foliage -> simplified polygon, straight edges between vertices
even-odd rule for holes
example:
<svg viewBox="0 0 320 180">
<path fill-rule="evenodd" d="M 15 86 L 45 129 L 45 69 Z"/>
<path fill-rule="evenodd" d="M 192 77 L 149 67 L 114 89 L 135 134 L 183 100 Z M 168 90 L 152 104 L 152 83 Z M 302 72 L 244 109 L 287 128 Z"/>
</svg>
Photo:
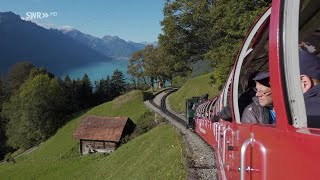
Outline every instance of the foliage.
<svg viewBox="0 0 320 180">
<path fill-rule="evenodd" d="M 124 75 L 120 70 L 116 69 L 113 73 L 113 76 L 112 74 L 110 82 L 111 88 L 111 96 L 114 98 L 124 93 L 126 89 L 125 88 L 126 85 Z"/>
<path fill-rule="evenodd" d="M 64 105 L 63 92 L 56 78 L 51 78 L 45 74 L 40 74 L 31 79 L 28 79 L 10 99 L 10 100 L 3 105 L 3 116 L 9 120 L 7 127 L 8 144 L 16 148 L 28 148 L 35 144 L 45 140 L 56 131 L 56 130 L 63 122 L 63 118 L 65 114 Z"/>
<path fill-rule="evenodd" d="M 144 59 L 143 54 L 144 50 L 139 50 L 141 51 L 134 52 L 131 57 L 129 61 L 129 64 L 127 70 L 127 72 L 130 76 L 131 74 L 131 80 L 133 81 L 135 88 L 139 88 L 139 85 L 142 84 L 147 84 L 147 77 L 145 76 L 144 69 Z"/>
<path fill-rule="evenodd" d="M 163 10 L 164 14 L 164 18 L 161 24 L 163 27 L 163 33 L 159 37 L 159 46 L 164 49 L 167 54 L 174 57 L 176 60 L 180 59 L 184 60 L 192 61 L 201 59 L 201 56 L 209 50 L 211 43 L 208 30 L 211 27 L 209 13 L 212 4 L 206 0 L 193 0 L 189 1 L 185 0 L 167 0 L 164 6 Z"/>
<path fill-rule="evenodd" d="M 3 85 L 4 87 L 4 89 L 3 89 L 7 99 L 9 97 L 15 92 L 13 91 L 17 91 L 22 84 L 27 80 L 31 71 L 34 67 L 34 66 L 32 63 L 28 62 L 18 62 L 10 68 L 8 72 Z"/>
<path fill-rule="evenodd" d="M 15 161 L 12 156 L 12 154 L 10 151 L 9 153 L 5 155 L 4 160 L 7 162 L 11 162 L 15 163 Z"/>
<path fill-rule="evenodd" d="M 207 58 L 213 60 L 213 64 L 216 68 L 213 75 L 213 82 L 220 88 L 226 80 L 229 72 L 242 42 L 247 32 L 252 25 L 254 21 L 262 11 L 264 9 L 268 6 L 267 2 L 260 0 L 255 1 L 249 0 L 237 1 L 239 0 L 221 0 L 219 1 L 215 1 L 214 5 L 210 12 L 210 23 L 215 25 L 210 28 L 210 34 L 209 38 L 213 40 L 212 46 L 210 50 L 206 55 Z"/>
<path fill-rule="evenodd" d="M 65 76 L 63 80 L 56 78 L 55 75 L 49 72 L 43 67 L 38 68 L 30 63 L 23 62 L 14 65 L 10 70 L 8 74 L 4 80 L 0 79 L 0 159 L 3 159 L 4 155 L 8 152 L 18 148 L 28 148 L 45 140 L 49 137 L 63 124 L 66 116 L 109 100 L 113 99 L 126 91 L 127 87 L 125 82 L 123 72 L 116 70 L 111 78 L 108 76 L 106 80 L 102 79 L 100 82 L 96 82 L 97 87 L 94 92 L 92 84 L 89 77 L 85 74 L 82 79 L 71 80 L 69 76 Z"/>
<path fill-rule="evenodd" d="M 7 148 L 6 141 L 7 139 L 5 133 L 5 126 L 7 122 L 4 118 L 1 117 L 2 110 L 2 106 L 4 99 L 3 84 L 1 78 L 0 81 L 0 159 L 2 159 L 7 152 L 8 150 L 8 146 Z"/>
<path fill-rule="evenodd" d="M 157 122 L 155 118 L 155 114 L 152 112 L 148 112 L 150 111 L 146 112 L 139 118 L 137 122 L 136 127 L 134 134 L 134 136 L 137 136 L 143 134 L 147 132 L 157 125 L 158 122 Z"/>
<path fill-rule="evenodd" d="M 157 78 L 159 77 L 159 73 L 160 69 L 158 66 L 158 62 L 156 49 L 152 46 L 154 45 L 148 45 L 144 50 L 144 65 L 145 73 L 150 79 L 150 87 L 153 88 L 154 83 Z"/>
<path fill-rule="evenodd" d="M 93 90 L 92 83 L 91 83 L 90 79 L 87 74 L 84 74 L 84 75 L 80 83 L 80 88 L 78 92 L 79 92 L 80 109 L 85 109 L 92 106 Z"/>
<path fill-rule="evenodd" d="M 173 128 L 168 125 L 164 125 L 154 128 L 148 132 L 130 141 L 122 146 L 116 151 L 109 156 L 99 155 L 91 155 L 79 157 L 78 152 L 78 141 L 72 137 L 72 134 L 83 117 L 87 115 L 116 116 L 125 116 L 129 117 L 137 124 L 144 124 L 139 122 L 144 114 L 149 114 L 147 109 L 143 103 L 144 97 L 142 91 L 132 91 L 115 99 L 111 102 L 105 103 L 91 109 L 83 114 L 77 114 L 63 127 L 57 131 L 57 133 L 45 142 L 40 144 L 38 148 L 29 154 L 18 157 L 15 164 L 2 164 L 0 168 L 0 177 L 5 177 L 11 179 L 47 179 L 45 178 L 72 179 L 76 178 L 83 179 L 124 179 L 128 177 L 139 179 L 148 179 L 156 177 L 160 179 L 185 179 L 187 174 L 187 163 L 184 154 L 184 145 L 180 135 Z M 147 121 L 147 115 L 145 120 Z"/>
<path fill-rule="evenodd" d="M 128 68 L 128 72 L 131 76 L 136 88 L 138 87 L 139 83 L 149 83 L 153 89 L 154 82 L 161 82 L 169 81 L 172 85 L 172 80 L 176 77 L 188 77 L 191 71 L 192 63 L 207 60 L 211 60 L 211 66 L 215 69 L 211 81 L 219 87 L 223 85 L 227 77 L 241 43 L 244 38 L 246 33 L 259 14 L 269 5 L 267 2 L 260 0 L 253 1 L 249 0 L 240 1 L 234 0 L 221 0 L 217 1 L 199 0 L 166 0 L 163 9 L 164 18 L 161 22 L 163 33 L 158 36 L 158 47 L 153 47 L 152 45 L 146 46 L 144 50 L 138 51 L 132 55 Z M 201 70 L 197 69 L 195 70 L 201 72 Z"/>
<path fill-rule="evenodd" d="M 111 81 L 110 76 L 106 76 L 108 77 L 105 79 L 101 79 L 100 81 L 96 81 L 95 84 L 95 89 L 94 91 L 95 99 L 98 104 L 111 100 L 113 98 L 111 92 L 112 91 L 111 86 Z"/>
<path fill-rule="evenodd" d="M 212 65 L 215 69 L 213 76 L 213 83 L 220 87 L 226 79 L 242 41 L 246 33 L 251 26 L 253 22 L 263 10 L 268 6 L 267 2 L 260 0 L 253 1 L 249 0 L 240 1 L 234 0 L 221 0 L 217 1 L 199 0 L 167 0 L 163 8 L 164 18 L 161 23 L 163 27 L 163 34 L 159 34 L 159 49 L 165 52 L 166 57 L 171 59 L 177 72 L 188 72 L 186 71 L 177 71 L 177 67 L 184 67 L 188 66 L 188 62 L 192 62 L 207 59 L 212 61 Z M 181 74 L 174 74 L 174 76 L 184 76 Z"/>
<path fill-rule="evenodd" d="M 132 76 L 132 80 L 134 84 L 135 88 L 144 89 L 148 85 L 154 92 L 154 86 L 157 82 L 159 88 L 164 88 L 166 81 L 169 81 L 172 85 L 172 81 L 175 76 L 180 75 L 185 76 L 189 74 L 191 70 L 189 63 L 181 59 L 170 55 L 162 48 L 155 47 L 152 45 L 148 45 L 144 49 L 133 54 L 133 56 L 131 57 L 127 72 Z"/>
<path fill-rule="evenodd" d="M 69 114 L 77 111 L 80 110 L 80 101 L 76 94 L 77 90 L 75 89 L 79 86 L 76 86 L 76 84 L 79 84 L 74 81 L 72 81 L 68 75 L 66 75 L 62 83 L 62 87 L 64 92 L 64 96 L 66 105 L 66 110 Z"/>
</svg>

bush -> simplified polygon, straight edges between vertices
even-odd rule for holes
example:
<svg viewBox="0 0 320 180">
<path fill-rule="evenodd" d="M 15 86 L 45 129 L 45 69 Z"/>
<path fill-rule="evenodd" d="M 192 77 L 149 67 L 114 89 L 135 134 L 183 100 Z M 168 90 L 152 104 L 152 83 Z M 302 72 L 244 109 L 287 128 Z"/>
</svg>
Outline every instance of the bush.
<svg viewBox="0 0 320 180">
<path fill-rule="evenodd" d="M 11 162 L 15 163 L 15 161 L 12 156 L 12 155 L 11 151 L 10 153 L 6 154 L 4 160 L 7 162 Z"/>
<path fill-rule="evenodd" d="M 147 132 L 157 125 L 159 121 L 155 118 L 155 113 L 148 111 L 150 112 L 145 112 L 138 120 L 136 126 L 136 128 L 134 132 L 134 136 L 137 136 L 143 134 Z"/>
</svg>

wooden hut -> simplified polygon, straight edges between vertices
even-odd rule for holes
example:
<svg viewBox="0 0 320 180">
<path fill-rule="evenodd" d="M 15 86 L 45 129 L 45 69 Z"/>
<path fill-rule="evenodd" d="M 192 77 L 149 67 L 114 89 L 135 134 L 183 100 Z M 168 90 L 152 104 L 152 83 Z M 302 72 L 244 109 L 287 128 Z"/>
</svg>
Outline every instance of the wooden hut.
<svg viewBox="0 0 320 180">
<path fill-rule="evenodd" d="M 94 116 L 86 116 L 80 123 L 78 127 L 74 133 L 73 132 L 73 137 L 80 140 L 80 155 L 97 152 L 108 153 L 112 152 L 120 145 L 121 141 L 126 135 L 130 135 L 133 131 L 136 125 L 127 117 L 116 117 Z"/>
</svg>

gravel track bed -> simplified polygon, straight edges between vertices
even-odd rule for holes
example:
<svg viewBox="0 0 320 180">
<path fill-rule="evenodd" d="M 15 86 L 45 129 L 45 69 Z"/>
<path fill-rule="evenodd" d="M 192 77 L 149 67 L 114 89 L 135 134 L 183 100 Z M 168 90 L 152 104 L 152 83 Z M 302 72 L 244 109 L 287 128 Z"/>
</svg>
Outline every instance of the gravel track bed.
<svg viewBox="0 0 320 180">
<path fill-rule="evenodd" d="M 218 179 L 217 172 L 216 164 L 214 158 L 214 152 L 206 142 L 205 142 L 195 133 L 179 123 L 174 119 L 152 105 L 149 101 L 145 101 L 145 105 L 152 110 L 158 114 L 163 117 L 171 124 L 177 128 L 182 135 L 187 149 L 186 149 L 188 161 L 189 170 L 187 179 L 211 179 L 216 180 Z M 154 100 L 155 105 L 161 104 L 161 98 L 167 93 L 160 93 Z M 171 113 L 175 113 L 174 111 L 170 110 Z M 180 115 L 176 113 L 177 117 Z M 168 104 L 167 102 L 166 100 L 166 104 Z"/>
</svg>

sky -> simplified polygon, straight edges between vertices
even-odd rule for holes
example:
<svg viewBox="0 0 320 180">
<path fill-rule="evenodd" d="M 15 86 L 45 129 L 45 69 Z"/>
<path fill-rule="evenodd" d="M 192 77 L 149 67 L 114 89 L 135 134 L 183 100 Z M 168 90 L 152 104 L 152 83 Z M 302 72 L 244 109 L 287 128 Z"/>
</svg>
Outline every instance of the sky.
<svg viewBox="0 0 320 180">
<path fill-rule="evenodd" d="M 74 28 L 79 30 L 84 33 L 92 35 L 101 38 L 106 35 L 117 36 L 122 39 L 135 42 L 152 42 L 157 41 L 158 36 L 161 32 L 161 27 L 160 22 L 163 18 L 162 8 L 163 10 L 164 0 L 82 0 L 4 0 L 0 0 L 0 12 L 11 11 L 25 19 L 29 17 L 29 20 L 47 28 Z M 38 13 L 41 16 L 34 16 Z"/>
</svg>

